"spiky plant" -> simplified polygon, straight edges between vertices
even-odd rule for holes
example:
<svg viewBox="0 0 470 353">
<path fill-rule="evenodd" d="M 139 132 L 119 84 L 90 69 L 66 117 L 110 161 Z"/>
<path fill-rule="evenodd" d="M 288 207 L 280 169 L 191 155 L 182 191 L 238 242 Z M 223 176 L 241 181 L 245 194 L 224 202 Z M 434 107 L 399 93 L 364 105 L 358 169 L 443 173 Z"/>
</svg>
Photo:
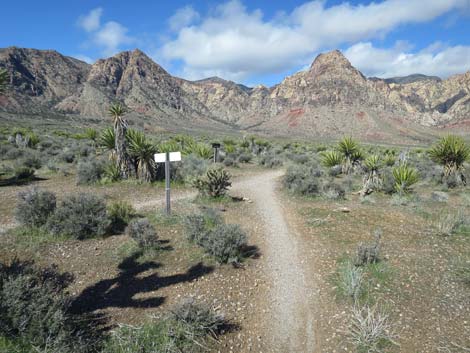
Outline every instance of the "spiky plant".
<svg viewBox="0 0 470 353">
<path fill-rule="evenodd" d="M 195 154 L 202 159 L 208 159 L 212 158 L 213 154 L 213 152 L 212 148 L 208 145 L 204 143 L 200 143 L 195 146 L 194 151 Z"/>
<path fill-rule="evenodd" d="M 113 119 L 113 123 L 115 138 L 116 161 L 120 169 L 122 178 L 127 179 L 135 175 L 135 170 L 128 152 L 126 136 L 127 131 L 128 127 L 128 123 L 124 117 L 126 111 L 124 107 L 121 103 L 114 103 L 109 109 L 108 113 Z"/>
<path fill-rule="evenodd" d="M 347 174 L 351 173 L 353 169 L 362 158 L 363 160 L 363 155 L 361 151 L 358 143 L 351 137 L 344 137 L 338 144 L 337 149 L 344 157 L 342 165 L 343 173 Z"/>
<path fill-rule="evenodd" d="M 444 176 L 447 177 L 453 175 L 457 175 L 464 184 L 466 182 L 462 172 L 464 163 L 470 156 L 470 149 L 463 139 L 461 137 L 453 135 L 447 135 L 439 140 L 437 144 L 432 147 L 428 152 L 431 159 L 444 167 Z"/>
<path fill-rule="evenodd" d="M 401 194 L 405 194 L 410 192 L 412 186 L 419 181 L 419 176 L 416 170 L 405 163 L 403 163 L 393 169 L 394 184 L 394 188 L 397 193 Z"/>
<path fill-rule="evenodd" d="M 0 93 L 5 93 L 9 78 L 8 72 L 4 69 L 0 69 Z"/>
<path fill-rule="evenodd" d="M 390 167 L 394 165 L 396 161 L 396 157 L 391 153 L 386 153 L 384 156 L 383 160 L 385 165 Z"/>
<path fill-rule="evenodd" d="M 88 139 L 92 141 L 95 146 L 98 138 L 98 133 L 96 129 L 90 128 L 86 128 L 85 131 L 84 136 Z"/>
<path fill-rule="evenodd" d="M 360 194 L 364 196 L 381 189 L 383 181 L 379 172 L 381 165 L 381 158 L 377 155 L 372 155 L 367 157 L 364 161 L 364 167 L 366 171 L 366 174 L 363 179 L 363 188 Z"/>
<path fill-rule="evenodd" d="M 98 139 L 98 145 L 105 150 L 109 151 L 110 153 L 110 160 L 115 160 L 116 158 L 115 143 L 115 133 L 113 128 L 110 127 L 103 130 L 102 131 Z"/>
<path fill-rule="evenodd" d="M 180 146 L 179 145 L 176 141 L 168 141 L 160 143 L 157 147 L 158 151 L 158 152 L 163 153 L 168 152 L 172 152 L 179 151 Z"/>
<path fill-rule="evenodd" d="M 142 181 L 146 182 L 150 182 L 154 179 L 155 173 L 156 168 L 154 159 L 154 155 L 157 151 L 157 147 L 155 145 L 148 141 L 144 133 L 139 131 L 133 130 L 129 130 L 128 132 L 129 150 L 130 154 L 135 160 L 137 164 L 137 177 Z"/>
<path fill-rule="evenodd" d="M 343 155 L 339 152 L 335 150 L 332 150 L 328 151 L 324 151 L 321 155 L 321 163 L 326 167 L 330 168 L 335 166 L 340 165 L 343 163 Z"/>
</svg>

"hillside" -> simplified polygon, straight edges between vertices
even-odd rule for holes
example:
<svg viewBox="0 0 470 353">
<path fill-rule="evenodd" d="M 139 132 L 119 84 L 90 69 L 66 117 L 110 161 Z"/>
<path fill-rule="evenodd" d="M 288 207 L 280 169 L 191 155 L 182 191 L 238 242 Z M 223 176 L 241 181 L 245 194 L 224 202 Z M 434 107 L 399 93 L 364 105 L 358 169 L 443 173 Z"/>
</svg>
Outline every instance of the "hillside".
<svg viewBox="0 0 470 353">
<path fill-rule="evenodd" d="M 215 77 L 197 81 L 189 81 L 172 76 L 140 50 L 124 52 L 90 65 L 76 59 L 64 56 L 56 52 L 12 47 L 0 50 L 0 67 L 8 69 L 11 77 L 11 94 L 0 99 L 0 111 L 12 114 L 58 114 L 67 117 L 79 116 L 84 118 L 103 119 L 110 104 L 115 101 L 122 101 L 134 116 L 161 127 L 211 127 L 219 129 L 241 129 L 263 134 L 335 137 L 348 133 L 372 140 L 395 139 L 412 139 L 431 132 L 430 127 L 465 127 L 470 119 L 470 72 L 443 80 L 422 75 L 388 79 L 367 78 L 359 71 L 338 51 L 321 54 L 314 61 L 309 69 L 285 78 L 280 84 L 270 88 L 262 86 L 251 88 Z"/>
</svg>

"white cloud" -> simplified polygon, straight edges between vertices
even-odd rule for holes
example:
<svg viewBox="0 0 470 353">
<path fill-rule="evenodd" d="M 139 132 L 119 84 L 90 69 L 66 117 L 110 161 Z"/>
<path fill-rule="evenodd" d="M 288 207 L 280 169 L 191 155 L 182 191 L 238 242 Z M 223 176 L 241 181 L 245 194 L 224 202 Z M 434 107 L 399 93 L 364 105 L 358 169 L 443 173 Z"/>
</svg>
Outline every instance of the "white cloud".
<svg viewBox="0 0 470 353">
<path fill-rule="evenodd" d="M 78 55 L 73 55 L 73 57 L 77 59 L 85 62 L 89 64 L 91 64 L 96 60 L 94 60 L 88 56 L 80 54 L 76 54 Z"/>
<path fill-rule="evenodd" d="M 174 15 L 169 19 L 169 25 L 171 30 L 176 32 L 180 30 L 180 29 L 189 25 L 200 18 L 199 12 L 195 11 L 193 7 L 188 5 L 182 8 L 178 9 Z"/>
<path fill-rule="evenodd" d="M 100 20 L 102 15 L 103 9 L 99 7 L 92 10 L 86 15 L 80 16 L 78 20 L 78 25 L 85 30 L 85 31 L 90 32 L 97 30 L 100 26 Z"/>
<path fill-rule="evenodd" d="M 174 39 L 169 41 L 161 48 L 163 57 L 169 60 L 181 60 L 184 65 L 182 72 L 194 78 L 201 78 L 210 73 L 219 74 L 227 78 L 245 78 L 255 74 L 278 73 L 296 66 L 302 66 L 309 62 L 317 51 L 327 48 L 333 48 L 346 43 L 353 43 L 374 38 L 380 38 L 401 24 L 427 22 L 447 12 L 468 6 L 470 0 L 428 0 L 424 5 L 422 0 L 386 0 L 379 3 L 371 3 L 367 5 L 352 5 L 348 3 L 327 7 L 325 1 L 312 1 L 299 6 L 290 13 L 277 16 L 271 20 L 266 20 L 260 10 L 249 11 L 239 0 L 233 0 L 216 7 L 212 13 L 201 20 L 199 24 L 181 27 Z"/>
<path fill-rule="evenodd" d="M 114 21 L 109 21 L 102 25 L 100 21 L 103 10 L 102 8 L 97 8 L 90 11 L 87 15 L 79 17 L 78 22 L 81 27 L 86 31 L 90 33 L 90 43 L 98 47 L 102 50 L 103 55 L 111 56 L 117 53 L 123 45 L 128 45 L 136 42 L 135 38 L 128 35 L 128 29 L 119 23 Z"/>
<path fill-rule="evenodd" d="M 109 56 L 113 55 L 118 52 L 121 45 L 131 44 L 135 41 L 133 38 L 127 35 L 128 29 L 120 24 L 113 21 L 109 21 L 102 26 L 97 32 L 93 34 L 93 42 L 104 49 L 104 53 Z"/>
<path fill-rule="evenodd" d="M 428 47 L 416 53 L 411 53 L 402 43 L 398 43 L 392 48 L 383 49 L 374 47 L 371 42 L 360 42 L 347 49 L 344 54 L 351 62 L 356 67 L 368 76 L 375 76 L 384 78 L 398 76 L 404 76 L 416 73 L 439 76 L 444 78 L 456 73 L 461 73 L 470 70 L 470 46 L 459 46 L 447 47 L 439 42 L 434 43 Z"/>
</svg>

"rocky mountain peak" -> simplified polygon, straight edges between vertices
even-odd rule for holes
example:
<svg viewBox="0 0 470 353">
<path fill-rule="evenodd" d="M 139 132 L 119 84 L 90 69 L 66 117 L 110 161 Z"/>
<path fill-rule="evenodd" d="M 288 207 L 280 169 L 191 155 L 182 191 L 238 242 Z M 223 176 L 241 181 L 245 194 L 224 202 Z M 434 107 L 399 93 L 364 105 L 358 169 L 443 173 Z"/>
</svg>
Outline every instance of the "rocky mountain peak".
<svg viewBox="0 0 470 353">
<path fill-rule="evenodd" d="M 329 52 L 318 55 L 313 62 L 308 72 L 309 76 L 313 76 L 314 78 L 318 78 L 325 75 L 332 76 L 342 76 L 348 74 L 352 74 L 356 76 L 364 77 L 359 71 L 354 68 L 346 57 L 338 50 L 334 50 Z"/>
</svg>

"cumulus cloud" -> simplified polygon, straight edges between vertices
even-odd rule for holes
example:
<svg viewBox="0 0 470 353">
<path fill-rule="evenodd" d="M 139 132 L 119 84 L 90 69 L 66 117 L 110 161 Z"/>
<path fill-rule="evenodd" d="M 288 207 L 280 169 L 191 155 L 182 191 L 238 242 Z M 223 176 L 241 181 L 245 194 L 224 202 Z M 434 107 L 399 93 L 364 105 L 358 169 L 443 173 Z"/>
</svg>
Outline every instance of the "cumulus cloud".
<svg viewBox="0 0 470 353">
<path fill-rule="evenodd" d="M 90 33 L 89 43 L 94 45 L 101 49 L 103 54 L 107 56 L 111 56 L 117 53 L 121 48 L 121 46 L 135 43 L 136 39 L 128 35 L 128 30 L 126 27 L 115 21 L 109 21 L 103 24 L 101 24 L 100 20 L 103 12 L 103 8 L 97 8 L 92 10 L 86 15 L 79 17 L 78 23 L 84 30 Z"/>
<path fill-rule="evenodd" d="M 178 23 L 180 28 L 175 37 L 162 46 L 162 55 L 168 60 L 180 60 L 184 63 L 183 73 L 194 78 L 199 78 L 211 73 L 234 79 L 244 78 L 255 74 L 278 73 L 296 66 L 301 66 L 310 61 L 315 53 L 326 48 L 331 48 L 344 44 L 384 37 L 389 32 L 398 26 L 405 24 L 426 22 L 450 11 L 468 6 L 469 0 L 428 0 L 423 7 L 423 0 L 386 0 L 379 3 L 373 2 L 367 5 L 353 5 L 345 3 L 328 7 L 325 1 L 310 1 L 296 8 L 291 12 L 267 21 L 260 10 L 249 11 L 240 0 L 232 0 L 217 7 L 196 25 L 194 24 L 182 26 L 183 20 Z"/>
<path fill-rule="evenodd" d="M 398 76 L 404 76 L 416 73 L 439 76 L 444 78 L 456 73 L 461 73 L 470 70 L 470 46 L 456 46 L 448 47 L 441 43 L 437 42 L 422 50 L 415 53 L 408 52 L 406 43 L 399 42 L 392 48 L 375 48 L 371 42 L 360 42 L 347 49 L 344 54 L 351 62 L 356 67 L 367 75 L 380 77 L 384 78 Z"/>
<path fill-rule="evenodd" d="M 100 20 L 102 15 L 103 9 L 99 7 L 92 10 L 86 15 L 80 16 L 77 22 L 79 26 L 85 30 L 85 31 L 90 32 L 97 30 L 100 26 Z"/>
<path fill-rule="evenodd" d="M 169 25 L 171 30 L 176 32 L 185 27 L 191 24 L 195 21 L 199 19 L 200 17 L 199 13 L 191 6 L 185 6 L 185 7 L 178 9 L 174 15 L 169 19 Z"/>
</svg>

